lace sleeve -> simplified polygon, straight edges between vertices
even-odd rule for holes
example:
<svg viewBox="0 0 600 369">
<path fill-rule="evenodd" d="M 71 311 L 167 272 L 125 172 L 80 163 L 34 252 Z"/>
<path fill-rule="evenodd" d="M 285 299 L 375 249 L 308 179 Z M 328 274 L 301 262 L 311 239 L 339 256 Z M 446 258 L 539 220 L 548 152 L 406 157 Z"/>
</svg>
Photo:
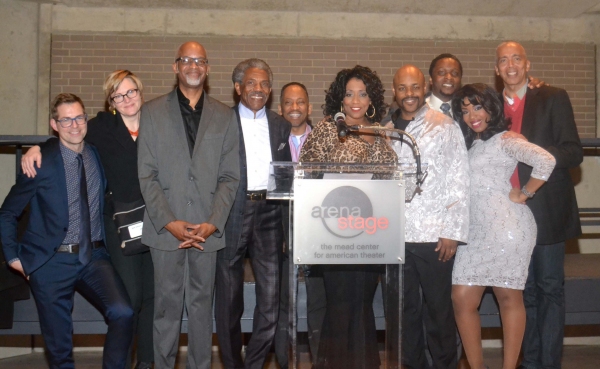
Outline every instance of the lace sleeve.
<svg viewBox="0 0 600 369">
<path fill-rule="evenodd" d="M 501 146 L 505 153 L 519 161 L 533 167 L 531 177 L 542 180 L 547 181 L 555 166 L 556 162 L 555 158 L 547 151 L 540 147 L 523 139 L 510 137 L 511 138 L 502 138 L 501 142 Z"/>
<path fill-rule="evenodd" d="M 308 136 L 301 150 L 299 158 L 299 162 L 325 162 L 329 161 L 328 150 L 334 146 L 334 140 L 337 140 L 337 134 L 335 125 L 331 122 L 323 120 L 317 124 Z"/>
</svg>

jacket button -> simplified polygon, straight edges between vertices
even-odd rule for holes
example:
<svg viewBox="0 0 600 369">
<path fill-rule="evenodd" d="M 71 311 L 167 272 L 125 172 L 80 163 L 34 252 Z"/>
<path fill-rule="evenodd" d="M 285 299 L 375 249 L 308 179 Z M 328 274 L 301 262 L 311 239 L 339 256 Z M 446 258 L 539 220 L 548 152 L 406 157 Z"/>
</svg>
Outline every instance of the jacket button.
<svg viewBox="0 0 600 369">
<path fill-rule="evenodd" d="M 65 232 L 69 230 L 67 228 L 63 228 L 63 232 L 64 230 Z"/>
<path fill-rule="evenodd" d="M 187 204 L 189 206 L 193 205 L 192 204 L 192 201 L 188 201 Z"/>
</svg>

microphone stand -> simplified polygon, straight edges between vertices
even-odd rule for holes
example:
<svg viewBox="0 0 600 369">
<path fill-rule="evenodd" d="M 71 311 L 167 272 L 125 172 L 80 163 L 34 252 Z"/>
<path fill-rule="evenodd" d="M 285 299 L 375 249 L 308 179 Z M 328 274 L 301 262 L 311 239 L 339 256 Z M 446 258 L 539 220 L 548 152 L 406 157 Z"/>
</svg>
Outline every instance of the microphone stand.
<svg viewBox="0 0 600 369">
<path fill-rule="evenodd" d="M 365 125 L 357 125 L 349 126 L 345 125 L 349 131 L 357 131 L 361 129 L 364 129 L 376 131 L 384 131 L 395 132 L 400 134 L 405 135 L 411 140 L 412 144 L 412 150 L 415 157 L 417 166 L 416 175 L 416 185 L 422 185 L 424 178 L 424 174 L 421 168 L 421 155 L 418 146 L 414 137 L 405 131 L 399 129 L 386 127 L 378 125 L 377 126 Z M 345 136 L 346 132 L 344 132 L 341 136 Z"/>
</svg>

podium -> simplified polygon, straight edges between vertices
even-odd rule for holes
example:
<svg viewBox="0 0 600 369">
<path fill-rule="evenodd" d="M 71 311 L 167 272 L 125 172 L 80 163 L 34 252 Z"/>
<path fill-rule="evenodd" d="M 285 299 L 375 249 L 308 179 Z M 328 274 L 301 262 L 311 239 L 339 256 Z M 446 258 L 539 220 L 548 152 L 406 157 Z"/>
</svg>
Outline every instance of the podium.
<svg viewBox="0 0 600 369">
<path fill-rule="evenodd" d="M 289 200 L 289 234 L 287 247 L 289 280 L 288 361 L 290 368 L 298 368 L 297 329 L 297 302 L 299 265 L 372 264 L 385 265 L 385 277 L 381 278 L 384 295 L 385 327 L 385 354 L 381 364 L 384 369 L 395 369 L 401 367 L 402 267 L 404 260 L 404 203 L 411 199 L 417 189 L 416 168 L 414 164 L 390 164 L 306 163 L 272 162 L 267 197 L 267 199 Z"/>
</svg>

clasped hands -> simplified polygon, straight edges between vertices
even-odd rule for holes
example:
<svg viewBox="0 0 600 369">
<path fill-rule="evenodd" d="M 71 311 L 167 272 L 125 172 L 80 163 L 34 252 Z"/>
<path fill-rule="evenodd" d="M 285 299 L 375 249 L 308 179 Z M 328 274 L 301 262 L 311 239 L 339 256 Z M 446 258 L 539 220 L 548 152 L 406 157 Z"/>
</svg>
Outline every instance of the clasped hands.
<svg viewBox="0 0 600 369">
<path fill-rule="evenodd" d="M 209 223 L 194 224 L 181 220 L 176 220 L 167 224 L 165 227 L 177 240 L 181 241 L 178 248 L 183 249 L 194 247 L 200 250 L 204 250 L 202 243 L 206 242 L 206 239 L 215 232 L 217 228 L 213 225 Z"/>
</svg>

